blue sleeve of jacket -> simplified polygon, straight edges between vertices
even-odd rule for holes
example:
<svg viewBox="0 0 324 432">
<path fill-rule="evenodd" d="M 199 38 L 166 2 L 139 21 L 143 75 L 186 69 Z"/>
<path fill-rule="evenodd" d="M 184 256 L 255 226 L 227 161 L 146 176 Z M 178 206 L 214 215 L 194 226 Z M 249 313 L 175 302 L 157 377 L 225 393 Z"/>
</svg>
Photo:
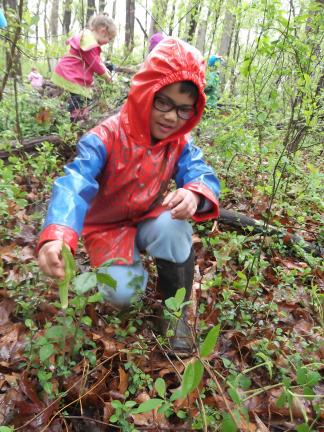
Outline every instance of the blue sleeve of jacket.
<svg viewBox="0 0 324 432">
<path fill-rule="evenodd" d="M 53 224 L 66 226 L 74 230 L 79 236 L 83 226 L 83 222 L 90 205 L 98 190 L 99 186 L 96 179 L 102 170 L 107 158 L 107 152 L 105 147 L 101 140 L 94 134 L 87 134 L 80 139 L 77 146 L 77 155 L 75 159 L 64 168 L 65 176 L 58 178 L 54 183 L 51 199 L 46 219 L 43 228 Z"/>
<path fill-rule="evenodd" d="M 0 29 L 3 29 L 7 27 L 7 22 L 3 12 L 1 8 L 0 11 Z"/>
<path fill-rule="evenodd" d="M 190 183 L 201 183 L 212 191 L 214 195 L 218 198 L 220 193 L 220 186 L 219 181 L 211 167 L 208 166 L 203 159 L 203 153 L 198 147 L 193 144 L 193 140 L 191 138 L 185 146 L 179 159 L 177 166 L 177 170 L 175 175 L 176 187 L 181 188 Z"/>
</svg>

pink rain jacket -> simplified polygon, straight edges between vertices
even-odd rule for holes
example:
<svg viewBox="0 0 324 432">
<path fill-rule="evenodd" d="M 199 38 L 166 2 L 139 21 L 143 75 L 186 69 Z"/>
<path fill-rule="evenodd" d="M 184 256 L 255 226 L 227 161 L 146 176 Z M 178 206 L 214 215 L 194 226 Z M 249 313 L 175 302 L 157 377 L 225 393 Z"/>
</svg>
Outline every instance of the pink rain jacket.
<svg viewBox="0 0 324 432">
<path fill-rule="evenodd" d="M 93 83 L 93 79 L 94 73 L 101 75 L 105 73 L 106 69 L 100 57 L 101 49 L 100 45 L 96 43 L 93 43 L 81 49 L 80 44 L 82 35 L 86 32 L 90 32 L 90 30 L 86 30 L 78 35 L 72 36 L 66 43 L 71 46 L 69 52 L 61 58 L 54 70 L 55 74 L 62 78 L 61 86 L 64 86 L 64 80 L 82 87 L 91 87 Z M 71 89 L 67 88 L 65 89 L 69 90 Z"/>
<path fill-rule="evenodd" d="M 188 133 L 200 120 L 205 105 L 204 84 L 205 64 L 198 50 L 179 40 L 172 38 L 167 38 L 158 45 L 146 59 L 140 71 L 134 76 L 128 98 L 120 113 L 109 118 L 82 137 L 78 144 L 78 155 L 65 169 L 66 175 L 56 180 L 44 228 L 41 234 L 38 247 L 48 240 L 63 239 L 74 251 L 77 246 L 78 236 L 82 232 L 92 266 L 99 266 L 108 259 L 122 257 L 129 263 L 133 262 L 134 245 L 138 222 L 156 217 L 166 209 L 160 205 L 172 177 L 176 181 L 176 185 L 199 193 L 213 204 L 208 212 L 194 214 L 193 220 L 200 221 L 218 217 L 218 205 L 219 183 L 211 168 L 204 163 L 201 150 L 194 145 Z M 149 122 L 154 94 L 166 85 L 183 80 L 191 80 L 197 85 L 199 92 L 197 107 L 198 114 L 186 123 L 182 129 L 172 136 L 152 145 Z"/>
<path fill-rule="evenodd" d="M 37 72 L 31 71 L 28 76 L 28 80 L 29 80 L 33 88 L 38 89 L 42 88 L 43 82 L 43 78 L 41 74 Z"/>
</svg>

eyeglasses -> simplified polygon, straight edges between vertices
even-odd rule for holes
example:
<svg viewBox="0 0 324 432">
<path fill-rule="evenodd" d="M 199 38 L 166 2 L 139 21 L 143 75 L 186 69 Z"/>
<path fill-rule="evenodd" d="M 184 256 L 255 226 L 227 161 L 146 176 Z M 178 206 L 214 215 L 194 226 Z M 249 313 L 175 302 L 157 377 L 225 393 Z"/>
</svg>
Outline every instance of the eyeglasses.
<svg viewBox="0 0 324 432">
<path fill-rule="evenodd" d="M 196 107 L 194 106 L 180 105 L 178 106 L 171 101 L 161 96 L 155 96 L 153 103 L 154 108 L 162 112 L 169 112 L 175 109 L 178 117 L 183 120 L 188 120 L 195 116 L 197 112 L 196 111 Z"/>
</svg>

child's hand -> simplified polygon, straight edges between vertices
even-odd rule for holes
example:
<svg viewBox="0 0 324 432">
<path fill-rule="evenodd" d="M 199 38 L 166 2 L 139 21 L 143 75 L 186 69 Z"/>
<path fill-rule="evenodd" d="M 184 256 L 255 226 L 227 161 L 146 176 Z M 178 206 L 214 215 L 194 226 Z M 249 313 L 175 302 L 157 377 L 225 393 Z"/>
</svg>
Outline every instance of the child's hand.
<svg viewBox="0 0 324 432">
<path fill-rule="evenodd" d="M 103 76 L 105 80 L 107 83 L 111 83 L 112 81 L 112 76 L 111 74 L 107 69 Z"/>
<path fill-rule="evenodd" d="M 200 195 L 187 189 L 180 188 L 175 191 L 168 194 L 165 198 L 162 204 L 164 206 L 171 210 L 171 214 L 172 218 L 177 219 L 187 219 L 191 217 L 196 213 L 197 209 L 200 199 Z"/>
<path fill-rule="evenodd" d="M 61 252 L 63 244 L 63 240 L 53 240 L 55 241 L 50 241 L 44 244 L 41 248 L 38 255 L 38 262 L 40 267 L 43 272 L 49 276 L 58 278 L 63 279 L 65 275 L 65 267 L 63 258 L 61 256 Z"/>
</svg>

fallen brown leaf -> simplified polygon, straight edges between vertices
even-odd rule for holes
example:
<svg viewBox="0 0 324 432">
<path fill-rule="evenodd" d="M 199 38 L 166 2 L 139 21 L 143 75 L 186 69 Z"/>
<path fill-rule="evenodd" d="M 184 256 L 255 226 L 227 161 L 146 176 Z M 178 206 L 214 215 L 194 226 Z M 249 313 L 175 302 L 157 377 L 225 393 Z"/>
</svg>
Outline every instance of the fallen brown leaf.
<svg viewBox="0 0 324 432">
<path fill-rule="evenodd" d="M 119 393 L 124 394 L 126 391 L 128 387 L 128 376 L 124 369 L 121 367 L 118 368 L 119 374 L 119 387 L 118 389 Z"/>
</svg>

